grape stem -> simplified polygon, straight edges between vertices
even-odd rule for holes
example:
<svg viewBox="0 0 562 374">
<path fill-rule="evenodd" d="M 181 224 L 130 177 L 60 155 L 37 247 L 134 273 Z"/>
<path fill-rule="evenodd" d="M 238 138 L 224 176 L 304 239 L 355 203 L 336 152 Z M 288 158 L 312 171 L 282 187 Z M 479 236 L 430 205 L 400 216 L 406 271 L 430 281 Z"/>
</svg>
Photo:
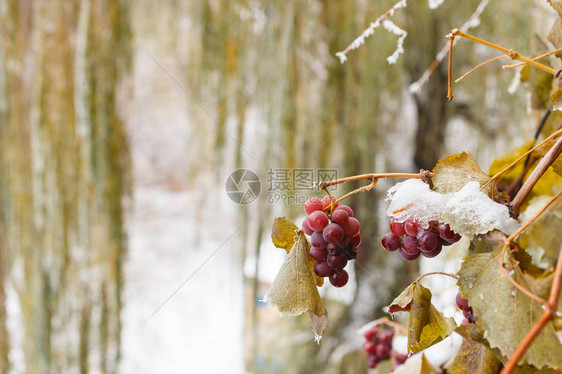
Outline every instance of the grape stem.
<svg viewBox="0 0 562 374">
<path fill-rule="evenodd" d="M 519 345 L 513 354 L 506 363 L 500 374 L 510 374 L 516 367 L 520 359 L 546 324 L 554 317 L 557 306 L 562 280 L 562 246 L 561 246 L 558 258 L 558 260 L 549 297 L 542 314 L 540 318 L 533 326 Z"/>
<path fill-rule="evenodd" d="M 455 274 L 443 272 L 431 272 L 422 275 L 418 277 L 414 283 L 416 283 L 418 282 L 423 278 L 430 275 L 443 275 L 459 280 L 459 276 Z"/>
<path fill-rule="evenodd" d="M 535 61 L 543 58 L 555 53 L 561 52 L 562 50 L 562 48 L 561 48 L 546 53 L 542 55 L 532 58 L 531 60 Z M 527 62 L 522 62 L 520 63 L 519 63 L 511 65 L 506 65 L 502 66 L 503 69 L 507 69 L 514 68 L 525 65 L 526 63 Z"/>
<path fill-rule="evenodd" d="M 361 329 L 364 329 L 371 328 L 382 324 L 385 325 L 392 327 L 396 330 L 400 331 L 403 334 L 408 334 L 408 330 L 403 326 L 399 324 L 388 319 L 388 317 L 382 317 L 367 324 Z"/>
<path fill-rule="evenodd" d="M 434 173 L 423 169 L 418 173 L 371 173 L 358 175 L 332 180 L 331 181 L 317 182 L 316 186 L 327 193 L 332 199 L 332 211 L 334 203 L 338 203 L 351 196 L 361 192 L 370 190 L 375 187 L 379 179 L 388 178 L 407 178 L 422 179 L 427 181 L 434 176 Z M 346 194 L 334 202 L 334 200 L 327 188 L 331 186 L 352 181 L 358 181 L 360 180 L 368 180 L 372 182 L 368 185 L 360 187 Z"/>
</svg>

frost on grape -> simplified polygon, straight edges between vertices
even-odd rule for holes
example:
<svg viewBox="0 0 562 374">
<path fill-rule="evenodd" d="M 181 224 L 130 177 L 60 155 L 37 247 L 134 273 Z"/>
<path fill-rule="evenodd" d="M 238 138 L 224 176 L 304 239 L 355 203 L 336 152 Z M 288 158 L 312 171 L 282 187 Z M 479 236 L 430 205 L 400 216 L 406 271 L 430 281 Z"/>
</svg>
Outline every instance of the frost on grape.
<svg viewBox="0 0 562 374">
<path fill-rule="evenodd" d="M 484 193 L 480 191 L 480 184 L 476 181 L 469 182 L 457 192 L 449 193 L 439 193 L 431 190 L 427 184 L 417 179 L 410 179 L 392 186 L 388 191 L 387 198 L 390 202 L 387 214 L 400 223 L 412 218 L 425 228 L 429 227 L 429 222 L 437 220 L 447 223 L 457 233 L 470 239 L 476 235 L 486 233 L 493 230 L 498 229 L 509 235 L 515 231 L 519 226 L 518 222 L 510 217 L 507 207 L 492 200 Z"/>
</svg>

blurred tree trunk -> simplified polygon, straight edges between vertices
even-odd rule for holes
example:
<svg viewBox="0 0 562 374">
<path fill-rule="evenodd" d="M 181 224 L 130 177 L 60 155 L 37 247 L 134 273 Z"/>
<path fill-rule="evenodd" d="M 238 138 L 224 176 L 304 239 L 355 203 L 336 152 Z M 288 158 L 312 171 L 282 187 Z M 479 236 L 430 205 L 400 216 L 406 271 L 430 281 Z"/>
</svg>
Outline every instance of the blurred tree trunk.
<svg viewBox="0 0 562 374">
<path fill-rule="evenodd" d="M 31 2 L 26 1 L 1 1 L 0 92 L 0 182 L 1 198 L 0 265 L 9 272 L 0 275 L 0 369 L 5 372 L 7 350 L 3 328 L 3 284 L 15 289 L 22 314 L 18 323 L 23 326 L 22 347 L 9 347 L 23 350 L 23 371 L 27 373 L 116 372 L 120 354 L 122 266 L 124 243 L 122 197 L 127 188 L 128 150 L 117 101 L 121 79 L 129 65 L 130 46 L 129 13 L 127 0 L 105 2 L 96 0 Z"/>
</svg>

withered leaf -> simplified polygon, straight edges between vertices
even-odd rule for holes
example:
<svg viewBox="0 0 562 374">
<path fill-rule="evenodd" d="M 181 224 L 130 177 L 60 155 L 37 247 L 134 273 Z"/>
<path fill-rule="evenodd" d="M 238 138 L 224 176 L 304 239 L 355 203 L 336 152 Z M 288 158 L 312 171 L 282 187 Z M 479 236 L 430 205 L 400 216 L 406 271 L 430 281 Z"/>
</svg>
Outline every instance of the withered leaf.
<svg viewBox="0 0 562 374">
<path fill-rule="evenodd" d="M 412 283 L 397 297 L 391 303 L 388 308 L 388 313 L 395 313 L 401 311 L 409 311 L 411 303 L 413 298 L 414 288 L 415 283 Z"/>
<path fill-rule="evenodd" d="M 486 338 L 492 349 L 497 348 L 503 357 L 510 357 L 531 328 L 541 316 L 542 312 L 541 305 L 516 289 L 502 271 L 501 267 L 503 263 L 513 266 L 509 252 L 505 247 L 501 246 L 490 253 L 480 253 L 467 256 L 461 266 L 459 273 L 459 285 L 463 296 L 469 300 L 469 304 L 473 309 L 478 322 L 486 332 Z M 555 333 L 552 323 L 547 323 L 521 359 L 519 364 L 529 364 L 538 368 L 547 366 L 558 369 L 562 366 L 562 346 Z M 509 271 L 514 281 L 529 289 L 525 277 L 519 268 L 515 268 Z"/>
<path fill-rule="evenodd" d="M 475 374 L 480 374 L 497 373 L 499 367 L 501 363 L 494 353 L 490 349 L 483 345 L 470 340 L 464 339 L 462 344 L 449 370 L 449 374 L 462 374 L 466 373 Z"/>
<path fill-rule="evenodd" d="M 323 304 L 317 288 L 314 276 L 309 264 L 309 245 L 304 233 L 302 231 L 298 233 L 297 240 L 288 254 L 286 262 L 282 266 L 278 274 L 272 284 L 265 298 L 270 304 L 276 306 L 283 315 L 292 316 L 299 315 L 306 312 L 310 313 L 312 327 L 317 340 L 320 339 L 327 323 L 327 312 Z"/>
<path fill-rule="evenodd" d="M 418 352 L 427 348 L 439 342 L 451 334 L 456 327 L 456 324 L 453 318 L 443 316 L 431 303 L 431 291 L 417 282 L 414 286 L 413 298 L 410 307 L 410 314 L 408 332 L 408 352 Z"/>
<path fill-rule="evenodd" d="M 477 181 L 482 185 L 489 181 L 490 177 L 482 171 L 471 154 L 467 152 L 462 152 L 464 153 L 452 155 L 443 159 L 439 160 L 433 171 L 435 175 L 432 179 L 435 191 L 442 193 L 450 193 L 459 191 L 466 184 L 471 181 Z M 491 197 L 494 197 L 494 187 L 491 183 L 482 191 Z"/>
</svg>

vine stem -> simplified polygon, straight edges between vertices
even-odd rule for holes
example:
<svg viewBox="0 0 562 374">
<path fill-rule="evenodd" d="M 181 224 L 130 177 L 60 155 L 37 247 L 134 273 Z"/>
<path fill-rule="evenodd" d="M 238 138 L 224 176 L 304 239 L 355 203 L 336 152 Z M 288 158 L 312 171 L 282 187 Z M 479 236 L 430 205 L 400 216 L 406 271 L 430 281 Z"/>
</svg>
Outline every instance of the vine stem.
<svg viewBox="0 0 562 374">
<path fill-rule="evenodd" d="M 555 53 L 561 52 L 562 50 L 562 48 L 560 48 L 535 57 L 531 59 L 531 60 L 535 61 L 543 58 Z M 507 69 L 514 68 L 525 65 L 526 63 L 527 62 L 522 62 L 520 63 L 519 63 L 511 65 L 506 65 L 502 66 L 503 69 Z"/>
<path fill-rule="evenodd" d="M 452 100 L 453 96 L 451 80 L 452 60 L 452 56 L 454 40 L 456 36 L 462 37 L 500 51 L 504 53 L 508 57 L 513 60 L 518 60 L 534 66 L 555 76 L 557 75 L 557 70 L 538 62 L 534 59 L 530 59 L 511 49 L 487 41 L 466 33 L 456 28 L 447 35 L 449 39 L 449 50 L 448 83 L 448 88 L 447 99 Z M 478 65 L 474 70 L 482 65 Z"/>
<path fill-rule="evenodd" d="M 418 277 L 414 283 L 418 282 L 423 278 L 430 275 L 443 275 L 459 280 L 459 276 L 455 274 L 443 272 L 431 272 L 422 275 Z"/>
<path fill-rule="evenodd" d="M 542 146 L 547 142 L 558 135 L 562 134 L 562 129 L 556 131 L 549 136 L 541 142 L 519 157 L 506 167 L 499 172 L 492 176 L 489 181 L 482 185 L 481 190 L 488 186 L 491 183 L 513 167 L 531 153 Z"/>
<path fill-rule="evenodd" d="M 388 317 L 382 317 L 367 324 L 362 328 L 371 328 L 375 326 L 383 324 L 392 327 L 397 330 L 398 330 L 402 333 L 407 335 L 408 334 L 408 330 L 403 326 L 398 323 L 395 322 L 388 319 Z"/>
<path fill-rule="evenodd" d="M 562 152 L 562 136 L 543 157 L 511 202 L 512 212 L 516 217 L 519 213 L 519 210 L 522 204 L 538 181 L 546 171 L 548 168 L 557 158 Z"/>
<path fill-rule="evenodd" d="M 550 292 L 549 298 L 540 318 L 533 326 L 521 342 L 513 354 L 506 363 L 500 374 L 511 374 L 520 359 L 546 324 L 552 319 L 556 311 L 560 288 L 562 281 L 562 247 L 561 245 L 553 281 Z"/>
<path fill-rule="evenodd" d="M 352 176 L 323 182 L 317 182 L 316 185 L 323 190 L 331 186 L 352 181 L 365 180 L 371 181 L 386 178 L 407 178 L 424 179 L 433 177 L 434 173 L 422 169 L 419 173 L 370 173 Z"/>
</svg>

